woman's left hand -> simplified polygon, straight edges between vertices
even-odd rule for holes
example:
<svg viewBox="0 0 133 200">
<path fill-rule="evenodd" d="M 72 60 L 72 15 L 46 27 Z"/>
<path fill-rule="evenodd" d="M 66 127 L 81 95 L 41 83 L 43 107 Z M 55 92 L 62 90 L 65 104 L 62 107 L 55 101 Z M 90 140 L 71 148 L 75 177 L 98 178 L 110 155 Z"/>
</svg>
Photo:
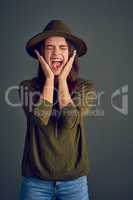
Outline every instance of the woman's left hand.
<svg viewBox="0 0 133 200">
<path fill-rule="evenodd" d="M 74 59 L 76 55 L 76 49 L 75 51 L 74 49 L 73 54 L 70 58 L 66 65 L 65 66 L 62 70 L 59 76 L 58 77 L 59 80 L 61 80 L 65 81 L 66 80 L 69 73 L 72 67 Z"/>
</svg>

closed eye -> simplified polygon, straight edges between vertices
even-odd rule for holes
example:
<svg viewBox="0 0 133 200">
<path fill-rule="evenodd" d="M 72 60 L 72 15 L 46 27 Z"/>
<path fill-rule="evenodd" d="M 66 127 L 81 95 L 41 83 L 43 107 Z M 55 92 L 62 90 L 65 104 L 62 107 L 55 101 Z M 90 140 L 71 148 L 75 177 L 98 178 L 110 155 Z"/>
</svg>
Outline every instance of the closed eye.
<svg viewBox="0 0 133 200">
<path fill-rule="evenodd" d="M 61 50 L 67 50 L 67 48 L 62 47 Z"/>
</svg>

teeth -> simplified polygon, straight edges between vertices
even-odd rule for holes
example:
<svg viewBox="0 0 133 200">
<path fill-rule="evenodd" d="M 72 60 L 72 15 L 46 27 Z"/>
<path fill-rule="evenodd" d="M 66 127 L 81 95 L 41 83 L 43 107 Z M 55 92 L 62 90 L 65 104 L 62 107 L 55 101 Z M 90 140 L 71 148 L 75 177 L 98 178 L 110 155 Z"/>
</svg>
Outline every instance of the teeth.
<svg viewBox="0 0 133 200">
<path fill-rule="evenodd" d="M 63 62 L 60 60 L 52 60 L 52 62 Z"/>
<path fill-rule="evenodd" d="M 52 61 L 52 63 L 58 62 L 62 63 L 64 61 Z"/>
</svg>

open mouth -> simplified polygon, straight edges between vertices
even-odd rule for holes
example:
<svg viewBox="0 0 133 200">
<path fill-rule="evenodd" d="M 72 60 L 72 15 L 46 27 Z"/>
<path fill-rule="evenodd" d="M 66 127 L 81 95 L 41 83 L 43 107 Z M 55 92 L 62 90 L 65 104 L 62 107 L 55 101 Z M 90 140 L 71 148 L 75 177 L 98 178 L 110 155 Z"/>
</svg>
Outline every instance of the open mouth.
<svg viewBox="0 0 133 200">
<path fill-rule="evenodd" d="M 56 70 L 57 70 L 62 66 L 63 62 L 64 61 L 52 61 L 51 64 L 53 69 Z"/>
</svg>

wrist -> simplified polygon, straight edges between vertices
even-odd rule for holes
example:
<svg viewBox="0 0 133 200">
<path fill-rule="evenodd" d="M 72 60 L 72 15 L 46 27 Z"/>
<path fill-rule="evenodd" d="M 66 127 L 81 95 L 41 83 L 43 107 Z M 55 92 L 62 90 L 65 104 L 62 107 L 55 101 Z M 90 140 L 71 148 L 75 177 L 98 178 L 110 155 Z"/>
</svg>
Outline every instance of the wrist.
<svg viewBox="0 0 133 200">
<path fill-rule="evenodd" d="M 67 80 L 64 78 L 59 77 L 58 79 L 59 83 L 63 84 L 61 83 L 67 83 Z"/>
<path fill-rule="evenodd" d="M 49 83 L 54 83 L 54 77 L 50 77 L 52 78 L 46 78 L 46 82 Z"/>
<path fill-rule="evenodd" d="M 51 79 L 47 78 L 45 82 L 44 87 L 43 89 L 46 90 L 46 89 L 50 91 L 52 91 L 50 90 L 54 88 L 54 79 Z"/>
</svg>

